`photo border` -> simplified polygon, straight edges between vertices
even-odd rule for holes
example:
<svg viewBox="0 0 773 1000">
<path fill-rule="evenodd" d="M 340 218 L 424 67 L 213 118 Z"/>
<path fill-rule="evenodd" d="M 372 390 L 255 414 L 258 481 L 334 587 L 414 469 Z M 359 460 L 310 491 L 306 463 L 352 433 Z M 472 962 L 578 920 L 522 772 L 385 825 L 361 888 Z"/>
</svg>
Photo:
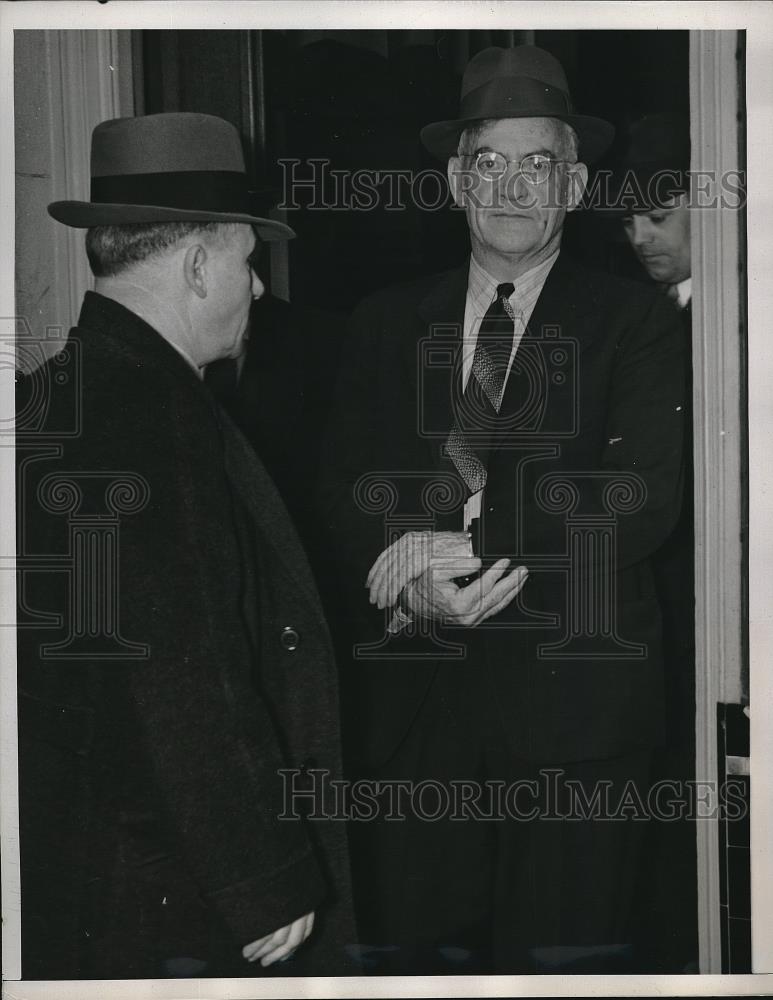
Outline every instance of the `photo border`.
<svg viewBox="0 0 773 1000">
<path fill-rule="evenodd" d="M 773 6 L 764 2 L 649 3 L 529 2 L 444 2 L 319 0 L 312 6 L 268 0 L 111 0 L 107 2 L 2 2 L 0 6 L 0 111 L 4 134 L 0 153 L 0 320 L 2 337 L 12 336 L 15 309 L 14 254 L 13 30 L 17 29 L 258 28 L 404 28 L 655 29 L 747 29 L 748 307 L 749 499 L 749 613 L 752 791 L 751 827 L 753 975 L 673 976 L 361 977 L 302 980 L 293 978 L 149 980 L 36 982 L 20 980 L 15 629 L 4 624 L 15 620 L 14 574 L 8 571 L 15 544 L 13 448 L 0 446 L 0 637 L 0 832 L 2 836 L 3 989 L 11 1000 L 111 998 L 226 998 L 310 996 L 545 996 L 750 995 L 773 992 L 773 694 L 773 468 L 769 448 L 773 437 L 773 337 L 769 329 L 773 306 L 773 201 L 770 184 L 773 125 Z M 12 370 L 0 368 L 0 416 L 12 412 L 14 391 Z"/>
</svg>

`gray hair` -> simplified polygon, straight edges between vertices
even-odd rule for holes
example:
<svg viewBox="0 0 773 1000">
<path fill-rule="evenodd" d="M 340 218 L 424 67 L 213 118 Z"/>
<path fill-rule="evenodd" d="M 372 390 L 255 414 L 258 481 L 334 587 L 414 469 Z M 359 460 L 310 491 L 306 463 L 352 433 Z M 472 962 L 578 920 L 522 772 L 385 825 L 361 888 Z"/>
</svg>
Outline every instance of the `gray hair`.
<svg viewBox="0 0 773 1000">
<path fill-rule="evenodd" d="M 578 138 L 575 129 L 567 123 L 555 118 L 547 118 L 553 124 L 561 147 L 559 155 L 571 162 L 576 162 L 578 157 Z M 458 146 L 458 155 L 469 155 L 474 151 L 480 136 L 486 128 L 491 126 L 501 119 L 482 119 L 464 129 L 460 136 Z"/>
<path fill-rule="evenodd" d="M 169 222 L 165 223 L 138 223 L 92 227 L 86 232 L 86 251 L 93 274 L 97 277 L 115 276 L 129 268 L 162 253 L 187 236 L 200 233 L 210 242 L 223 242 L 232 232 L 234 223 L 206 222 Z"/>
</svg>

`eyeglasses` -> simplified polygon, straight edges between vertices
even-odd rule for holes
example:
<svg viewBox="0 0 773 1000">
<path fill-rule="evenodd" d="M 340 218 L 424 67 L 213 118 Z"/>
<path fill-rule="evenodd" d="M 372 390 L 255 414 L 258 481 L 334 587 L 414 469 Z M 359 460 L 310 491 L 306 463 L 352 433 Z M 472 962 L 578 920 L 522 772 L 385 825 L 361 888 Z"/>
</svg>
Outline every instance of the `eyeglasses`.
<svg viewBox="0 0 773 1000">
<path fill-rule="evenodd" d="M 474 159 L 474 165 L 480 177 L 485 180 L 492 181 L 499 179 L 506 171 L 509 164 L 516 163 L 518 168 L 518 173 L 522 175 L 529 184 L 536 185 L 544 183 L 549 178 L 553 163 L 568 163 L 572 162 L 536 153 L 527 155 L 520 160 L 508 160 L 503 154 L 493 150 L 480 150 L 472 154 L 459 154 Z"/>
</svg>

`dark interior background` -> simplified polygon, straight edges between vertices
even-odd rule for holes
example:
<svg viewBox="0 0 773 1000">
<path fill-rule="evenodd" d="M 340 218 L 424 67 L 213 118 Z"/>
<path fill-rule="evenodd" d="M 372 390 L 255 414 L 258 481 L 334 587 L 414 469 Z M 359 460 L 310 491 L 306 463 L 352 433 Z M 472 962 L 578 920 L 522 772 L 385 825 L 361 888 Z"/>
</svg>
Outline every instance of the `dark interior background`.
<svg viewBox="0 0 773 1000">
<path fill-rule="evenodd" d="M 422 211 L 408 196 L 403 210 L 388 209 L 387 181 L 381 182 L 379 204 L 369 210 L 321 210 L 312 206 L 351 205 L 351 196 L 333 184 L 333 171 L 443 171 L 446 167 L 424 151 L 417 134 L 426 122 L 456 117 L 462 71 L 469 57 L 487 46 L 533 42 L 557 56 L 564 66 L 576 109 L 611 120 L 619 131 L 614 148 L 596 168 L 610 166 L 630 122 L 648 111 L 689 110 L 688 31 L 325 31 L 273 30 L 265 31 L 138 31 L 137 113 L 179 110 L 213 113 L 231 120 L 242 132 L 258 198 L 256 204 L 264 211 L 282 199 L 284 172 L 278 160 L 295 158 L 297 177 L 312 178 L 310 159 L 330 160 L 324 184 L 322 167 L 316 166 L 317 187 L 298 191 L 287 219 L 300 237 L 290 244 L 286 281 L 293 304 L 346 312 L 368 292 L 396 281 L 442 270 L 463 260 L 468 248 L 465 222 L 430 177 L 424 183 L 423 194 L 441 207 Z M 617 224 L 586 210 L 571 217 L 565 231 L 565 249 L 603 267 L 637 276 L 638 267 Z"/>
</svg>

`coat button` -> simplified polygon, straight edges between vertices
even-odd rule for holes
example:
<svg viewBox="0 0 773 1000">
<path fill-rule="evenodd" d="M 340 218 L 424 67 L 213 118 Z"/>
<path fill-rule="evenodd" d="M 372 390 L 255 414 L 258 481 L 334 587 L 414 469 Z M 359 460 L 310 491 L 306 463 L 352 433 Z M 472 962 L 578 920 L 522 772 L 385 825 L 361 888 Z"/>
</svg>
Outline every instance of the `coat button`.
<svg viewBox="0 0 773 1000">
<path fill-rule="evenodd" d="M 280 639 L 281 643 L 284 648 L 289 651 L 293 651 L 296 650 L 300 642 L 300 637 L 297 631 L 291 627 L 287 626 L 282 629 Z"/>
</svg>

